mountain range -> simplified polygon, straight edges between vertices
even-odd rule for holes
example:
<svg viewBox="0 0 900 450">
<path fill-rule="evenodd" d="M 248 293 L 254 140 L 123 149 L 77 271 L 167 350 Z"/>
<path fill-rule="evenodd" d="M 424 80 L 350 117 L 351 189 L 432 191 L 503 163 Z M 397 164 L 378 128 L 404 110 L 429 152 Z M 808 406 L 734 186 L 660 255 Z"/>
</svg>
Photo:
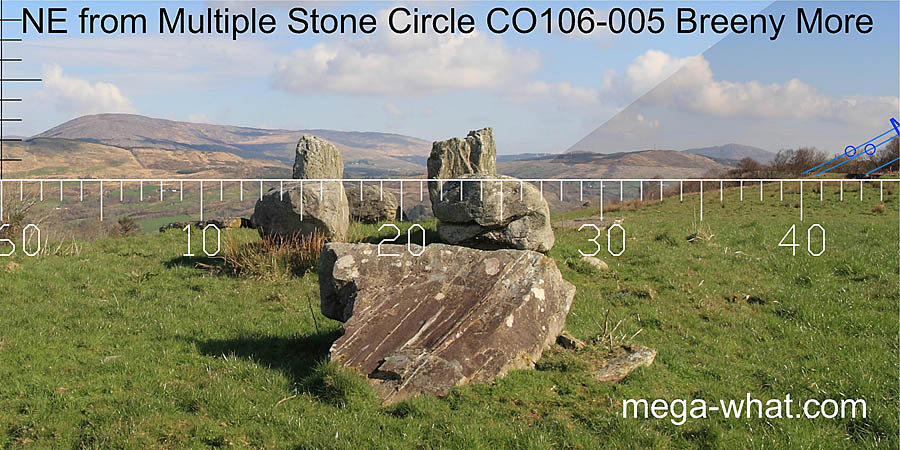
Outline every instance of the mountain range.
<svg viewBox="0 0 900 450">
<path fill-rule="evenodd" d="M 181 151 L 226 152 L 245 158 L 261 158 L 279 161 L 287 165 L 292 164 L 297 141 L 303 134 L 313 134 L 333 142 L 341 152 L 349 175 L 365 175 L 370 171 L 389 172 L 394 174 L 419 173 L 419 166 L 402 158 L 412 156 L 428 156 L 432 143 L 419 139 L 395 134 L 368 132 L 352 132 L 316 129 L 282 130 L 180 122 L 128 114 L 100 114 L 79 117 L 39 134 L 34 138 L 49 138 L 98 143 L 131 150 L 140 149 L 151 149 Z"/>
<path fill-rule="evenodd" d="M 756 147 L 733 143 L 728 144 L 699 148 L 694 148 L 683 150 L 681 152 L 705 156 L 716 159 L 721 159 L 737 161 L 747 157 L 751 158 L 762 163 L 769 163 L 774 159 L 775 154 L 766 150 Z"/>
<path fill-rule="evenodd" d="M 319 129 L 282 130 L 181 122 L 127 114 L 100 114 L 76 118 L 18 143 L 6 143 L 5 155 L 24 159 L 5 168 L 8 176 L 39 177 L 43 176 L 156 178 L 163 177 L 248 177 L 272 178 L 289 177 L 297 140 L 304 134 L 313 134 L 333 142 L 342 153 L 346 177 L 423 177 L 432 142 L 417 138 L 389 133 L 342 131 Z M 544 154 L 499 155 L 498 168 L 501 173 L 522 178 L 619 178 L 694 177 L 723 170 L 745 156 L 767 162 L 774 155 L 759 148 L 737 144 L 727 144 L 720 146 L 690 149 L 682 151 L 654 150 L 608 154 L 578 152 Z"/>
</svg>

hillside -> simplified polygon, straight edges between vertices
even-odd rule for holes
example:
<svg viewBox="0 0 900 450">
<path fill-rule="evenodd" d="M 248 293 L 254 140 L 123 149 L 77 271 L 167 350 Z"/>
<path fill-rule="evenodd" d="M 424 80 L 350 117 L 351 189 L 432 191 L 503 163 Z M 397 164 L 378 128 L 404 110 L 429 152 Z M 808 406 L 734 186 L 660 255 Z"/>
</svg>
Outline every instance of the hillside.
<svg viewBox="0 0 900 450">
<path fill-rule="evenodd" d="M 749 157 L 761 163 L 767 163 L 774 159 L 775 154 L 766 150 L 757 147 L 733 143 L 728 144 L 699 148 L 694 148 L 682 150 L 685 153 L 700 155 L 712 158 L 735 160 L 740 160 L 744 158 Z"/>
<path fill-rule="evenodd" d="M 648 178 L 659 177 L 674 178 L 702 176 L 708 172 L 726 169 L 726 166 L 707 157 L 679 152 L 663 150 L 650 150 L 646 151 L 608 154 L 579 152 L 567 153 L 513 161 L 498 162 L 498 170 L 504 174 L 522 178 Z"/>
<path fill-rule="evenodd" d="M 40 256 L 28 257 L 18 251 L 0 265 L 0 406 L 0 448 L 200 448 L 219 447 L 258 448 L 661 448 L 898 448 L 897 347 L 897 185 L 885 182 L 884 212 L 878 212 L 878 185 L 872 183 L 863 201 L 841 201 L 837 185 L 826 185 L 824 198 L 811 190 L 804 191 L 810 214 L 827 215 L 828 246 L 821 258 L 809 255 L 805 234 L 796 254 L 775 244 L 797 221 L 797 186 L 786 185 L 785 201 L 780 201 L 778 186 L 767 186 L 765 201 L 740 201 L 738 189 L 726 189 L 724 201 L 708 194 L 702 227 L 697 224 L 698 195 L 607 213 L 627 230 L 627 248 L 620 257 L 610 256 L 604 239 L 600 256 L 610 268 L 600 272 L 579 260 L 579 251 L 593 251 L 592 231 L 558 227 L 551 255 L 564 278 L 578 287 L 564 329 L 591 344 L 583 351 L 549 348 L 533 370 L 512 370 L 501 380 L 458 387 L 448 397 L 420 396 L 387 408 L 380 407 L 373 389 L 356 375 L 327 362 L 330 345 L 340 336 L 341 324 L 320 314 L 316 269 L 294 274 L 278 258 L 259 264 L 266 277 L 217 271 L 221 259 L 203 257 L 198 233 L 190 246 L 198 256 L 184 256 L 187 235 L 181 231 L 91 242 L 50 242 Z M 763 401 L 791 396 L 794 415 L 806 399 L 866 399 L 868 407 L 865 417 L 819 420 L 731 418 L 712 412 L 704 419 L 682 416 L 690 408 L 675 408 L 665 419 L 622 417 L 625 399 L 699 399 L 712 405 L 748 396 Z M 659 349 L 656 361 L 618 384 L 596 381 L 592 373 L 609 340 Z M 260 242 L 255 230 L 223 230 L 223 252 L 250 251 Z M 349 238 L 376 242 L 396 235 L 375 225 L 352 224 Z M 553 218 L 590 220 L 596 209 L 579 211 Z M 436 235 L 434 221 L 423 223 L 429 243 Z M 617 327 L 613 339 L 603 333 L 605 322 Z M 408 237 L 409 223 L 399 223 L 401 234 Z M 700 230 L 704 239 L 686 240 Z"/>
<path fill-rule="evenodd" d="M 290 167 L 278 161 L 258 158 L 246 158 L 226 152 L 186 150 L 164 150 L 152 148 L 127 149 L 110 145 L 68 139 L 50 138 L 36 138 L 21 142 L 6 143 L 4 151 L 7 156 L 21 158 L 21 162 L 10 163 L 5 166 L 5 176 L 10 177 L 32 178 L 47 177 L 95 178 L 103 177 L 114 178 L 174 178 L 178 177 L 209 178 L 260 177 L 269 178 L 290 176 Z"/>
<path fill-rule="evenodd" d="M 257 158 L 272 159 L 288 164 L 292 164 L 297 140 L 304 134 L 313 134 L 333 142 L 341 150 L 348 172 L 364 175 L 373 170 L 389 170 L 395 173 L 419 172 L 419 166 L 400 157 L 407 156 L 427 156 L 431 147 L 430 142 L 415 138 L 394 134 L 369 132 L 350 132 L 320 129 L 276 130 L 182 122 L 125 114 L 100 114 L 79 117 L 39 134 L 35 138 L 60 138 L 104 144 L 128 149 L 151 148 L 166 150 L 193 150 L 225 152 L 234 154 L 244 158 Z"/>
</svg>

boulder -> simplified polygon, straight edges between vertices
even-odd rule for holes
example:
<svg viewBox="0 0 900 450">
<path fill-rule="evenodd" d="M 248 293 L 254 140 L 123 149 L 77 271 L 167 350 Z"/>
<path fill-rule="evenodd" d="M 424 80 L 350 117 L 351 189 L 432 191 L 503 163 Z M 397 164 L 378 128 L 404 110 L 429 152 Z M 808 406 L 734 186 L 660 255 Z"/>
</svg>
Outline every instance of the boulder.
<svg viewBox="0 0 900 450">
<path fill-rule="evenodd" d="M 599 381 L 619 382 L 628 376 L 634 370 L 640 367 L 649 367 L 654 361 L 657 354 L 657 349 L 622 347 L 627 353 L 608 360 L 600 367 L 596 369 L 593 373 L 594 378 Z"/>
<path fill-rule="evenodd" d="M 346 193 L 349 204 L 351 218 L 360 222 L 371 223 L 375 223 L 385 221 L 391 221 L 397 219 L 398 204 L 395 196 L 391 193 L 382 189 L 378 186 L 372 185 L 364 185 L 361 192 L 357 187 L 346 189 Z"/>
<path fill-rule="evenodd" d="M 385 405 L 397 402 L 418 394 L 445 395 L 455 386 L 473 382 L 486 382 L 505 375 L 509 370 L 531 368 L 548 346 L 554 343 L 562 329 L 576 289 L 563 279 L 553 260 L 538 252 L 514 250 L 486 251 L 442 244 L 426 246 L 381 245 L 380 252 L 399 256 L 379 256 L 379 245 L 331 243 L 325 245 L 318 266 L 322 314 L 344 322 L 344 334 L 330 348 L 330 360 L 360 371 L 376 389 Z"/>
<path fill-rule="evenodd" d="M 464 174 L 496 174 L 496 147 L 491 128 L 484 128 L 480 130 L 470 131 L 465 139 L 453 138 L 443 141 L 434 141 L 427 163 L 427 175 L 429 179 L 452 179 Z M 440 185 L 436 182 L 429 182 L 429 192 L 433 204 L 440 192 Z"/>
<path fill-rule="evenodd" d="M 343 164 L 340 152 L 333 143 L 311 135 L 303 135 L 299 140 L 296 148 L 292 179 L 339 179 L 343 177 Z"/>
<path fill-rule="evenodd" d="M 430 205 L 418 204 L 406 209 L 403 213 L 403 219 L 412 222 L 420 222 L 430 220 L 434 218 Z M 400 216 L 398 210 L 398 218 Z"/>
<path fill-rule="evenodd" d="M 432 204 L 434 215 L 439 219 L 437 230 L 442 241 L 449 243 L 488 249 L 507 248 L 547 252 L 554 246 L 555 238 L 550 223 L 550 212 L 546 201 L 541 197 L 539 189 L 531 184 L 511 177 L 499 175 L 474 175 L 470 174 L 456 177 L 464 181 L 444 182 L 438 195 Z M 480 181 L 481 177 L 509 181 Z"/>
<path fill-rule="evenodd" d="M 280 188 L 271 189 L 256 204 L 250 221 L 263 238 L 287 238 L 308 235 L 320 229 L 329 241 L 346 241 L 349 224 L 349 208 L 347 198 L 340 182 L 285 183 L 283 194 Z"/>
<path fill-rule="evenodd" d="M 609 270 L 608 264 L 604 261 L 598 258 L 591 256 L 584 256 L 580 259 L 588 264 L 593 268 L 598 271 L 604 272 Z"/>
</svg>

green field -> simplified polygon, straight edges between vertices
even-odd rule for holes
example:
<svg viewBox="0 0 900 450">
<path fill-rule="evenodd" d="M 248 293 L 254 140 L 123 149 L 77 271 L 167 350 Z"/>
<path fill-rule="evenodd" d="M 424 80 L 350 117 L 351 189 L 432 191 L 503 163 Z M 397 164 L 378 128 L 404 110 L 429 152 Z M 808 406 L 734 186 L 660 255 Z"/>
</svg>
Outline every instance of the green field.
<svg viewBox="0 0 900 450">
<path fill-rule="evenodd" d="M 845 448 L 898 448 L 898 308 L 899 270 L 898 186 L 885 186 L 883 208 L 877 183 L 867 186 L 861 202 L 857 186 L 847 185 L 841 203 L 835 186 L 827 188 L 823 200 L 806 185 L 802 223 L 796 186 L 787 186 L 782 202 L 776 185 L 766 185 L 765 202 L 748 186 L 743 202 L 735 189 L 705 194 L 701 224 L 698 194 L 605 214 L 622 220 L 627 245 L 621 257 L 609 256 L 605 231 L 598 241 L 611 271 L 598 273 L 579 260 L 578 249 L 593 252 L 593 232 L 559 228 L 553 255 L 564 277 L 579 288 L 565 329 L 588 341 L 601 333 L 608 310 L 611 323 L 624 320 L 617 334 L 660 351 L 654 363 L 617 384 L 594 382 L 588 361 L 606 345 L 598 342 L 582 352 L 552 348 L 533 371 L 517 371 L 494 383 L 460 387 L 445 398 L 420 397 L 386 408 L 379 407 L 373 391 L 358 377 L 327 364 L 327 353 L 341 326 L 319 314 L 316 273 L 260 279 L 223 274 L 198 264 L 217 265 L 211 258 L 183 258 L 187 237 L 178 231 L 49 247 L 36 258 L 17 253 L 0 261 L 0 448 L 176 448 L 231 447 L 272 448 Z M 756 398 L 828 399 L 865 398 L 868 417 L 851 419 L 690 419 L 679 427 L 668 420 L 622 418 L 622 400 L 633 398 L 740 400 L 749 392 Z M 815 223 L 825 229 L 825 252 L 816 258 L 807 251 L 807 231 Z M 354 226 L 354 239 L 377 235 L 377 226 Z M 777 245 L 795 224 L 797 249 Z M 821 233 L 814 226 L 809 244 L 813 253 L 821 250 Z M 569 219 L 597 213 L 581 209 L 556 218 Z M 618 252 L 621 237 L 613 230 L 613 250 Z M 243 239 L 256 239 L 251 230 L 239 230 Z M 200 254 L 199 237 L 193 236 L 194 253 Z"/>
</svg>

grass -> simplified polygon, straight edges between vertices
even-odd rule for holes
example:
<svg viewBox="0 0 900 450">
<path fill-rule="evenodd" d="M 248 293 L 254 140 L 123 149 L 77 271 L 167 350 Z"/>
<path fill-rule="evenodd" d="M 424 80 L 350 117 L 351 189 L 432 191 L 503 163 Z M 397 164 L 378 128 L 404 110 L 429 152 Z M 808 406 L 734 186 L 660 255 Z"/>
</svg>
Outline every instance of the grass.
<svg viewBox="0 0 900 450">
<path fill-rule="evenodd" d="M 659 349 L 655 363 L 617 384 L 598 383 L 590 377 L 590 353 L 550 349 L 534 371 L 516 371 L 493 383 L 458 387 L 447 398 L 420 397 L 383 409 L 360 377 L 326 363 L 328 349 L 341 326 L 309 308 L 319 302 L 314 270 L 272 279 L 212 272 L 197 265 L 216 263 L 208 258 L 185 258 L 185 233 L 178 232 L 85 242 L 79 251 L 29 258 L 17 253 L 0 267 L 0 447 L 137 448 L 236 447 L 273 448 L 511 448 L 896 448 L 898 444 L 898 259 L 897 194 L 866 188 L 863 202 L 847 185 L 843 203 L 828 185 L 824 197 L 805 191 L 803 222 L 795 205 L 799 193 L 786 188 L 784 202 L 770 185 L 761 204 L 756 190 L 741 202 L 735 189 L 726 190 L 724 201 L 707 192 L 701 226 L 697 194 L 608 213 L 623 220 L 627 250 L 617 259 L 607 253 L 605 231 L 598 240 L 610 271 L 598 272 L 579 261 L 578 250 L 593 252 L 592 231 L 557 228 L 557 243 L 551 253 L 564 276 L 579 288 L 565 328 L 577 337 L 590 342 L 603 331 L 605 322 L 622 323 L 615 334 L 634 337 L 633 343 Z M 741 399 L 749 392 L 756 398 L 865 398 L 869 408 L 867 419 L 690 419 L 681 427 L 664 420 L 621 418 L 621 401 L 630 398 Z M 819 258 L 807 253 L 807 229 L 816 222 L 826 230 L 826 252 Z M 396 233 L 375 225 L 352 225 L 351 238 L 377 242 Z M 797 254 L 777 243 L 796 224 Z M 228 230 L 240 243 L 257 240 L 252 230 Z M 584 210 L 560 215 L 557 219 L 584 217 L 595 212 Z M 434 222 L 425 224 L 427 241 L 434 240 Z M 401 225 L 401 243 L 406 241 L 408 224 Z M 821 244 L 813 230 L 813 252 Z M 196 235 L 194 254 L 202 254 Z"/>
</svg>

